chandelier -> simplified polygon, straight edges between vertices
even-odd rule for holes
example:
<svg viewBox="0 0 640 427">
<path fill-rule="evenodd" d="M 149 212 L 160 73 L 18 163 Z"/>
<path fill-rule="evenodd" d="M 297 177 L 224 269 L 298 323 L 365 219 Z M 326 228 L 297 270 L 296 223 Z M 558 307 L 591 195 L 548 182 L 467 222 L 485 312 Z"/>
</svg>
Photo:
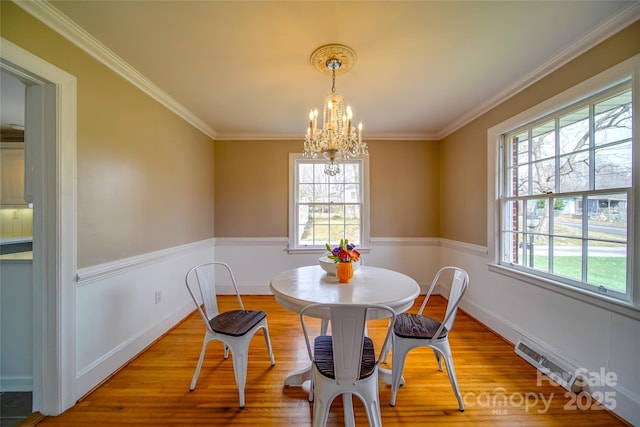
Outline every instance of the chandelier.
<svg viewBox="0 0 640 427">
<path fill-rule="evenodd" d="M 358 127 L 352 126 L 353 112 L 348 104 L 345 109 L 343 96 L 336 92 L 335 85 L 336 73 L 343 73 L 349 71 L 355 63 L 356 56 L 355 51 L 346 46 L 337 44 L 329 44 L 316 49 L 311 56 L 311 62 L 318 71 L 331 73 L 332 77 L 332 91 L 324 97 L 324 105 L 321 120 L 321 128 L 318 122 L 319 113 L 316 108 L 309 113 L 309 125 L 305 136 L 303 157 L 308 158 L 316 158 L 321 154 L 327 161 L 324 172 L 330 176 L 334 176 L 340 173 L 339 161 L 368 155 L 367 144 L 362 141 L 362 123 L 359 123 Z"/>
</svg>

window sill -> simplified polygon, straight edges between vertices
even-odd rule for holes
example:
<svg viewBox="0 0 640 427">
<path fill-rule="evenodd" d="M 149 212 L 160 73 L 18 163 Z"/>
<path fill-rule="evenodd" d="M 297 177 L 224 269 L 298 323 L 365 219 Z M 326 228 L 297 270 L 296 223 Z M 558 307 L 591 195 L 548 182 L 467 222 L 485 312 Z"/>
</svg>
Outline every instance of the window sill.
<svg viewBox="0 0 640 427">
<path fill-rule="evenodd" d="M 586 290 L 571 287 L 567 285 L 542 278 L 500 265 L 490 263 L 488 266 L 489 270 L 495 273 L 507 276 L 532 285 L 581 301 L 635 320 L 640 320 L 640 306 L 634 304 L 630 302 L 626 302 L 602 295 L 592 293 Z"/>
</svg>

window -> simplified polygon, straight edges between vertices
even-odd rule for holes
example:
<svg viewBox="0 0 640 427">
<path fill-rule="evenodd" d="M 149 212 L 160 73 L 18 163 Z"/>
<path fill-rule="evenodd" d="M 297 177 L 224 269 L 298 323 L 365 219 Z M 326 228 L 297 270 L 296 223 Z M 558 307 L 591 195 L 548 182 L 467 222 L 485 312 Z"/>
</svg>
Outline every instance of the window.
<svg viewBox="0 0 640 427">
<path fill-rule="evenodd" d="M 324 174 L 325 160 L 306 159 L 299 155 L 291 154 L 290 159 L 290 249 L 305 249 L 324 248 L 327 242 L 331 245 L 339 243 L 343 238 L 361 247 L 368 243 L 368 182 L 366 170 L 368 159 L 356 159 L 340 162 L 340 173 L 334 176 Z"/>
<path fill-rule="evenodd" d="M 632 299 L 634 242 L 633 235 L 634 213 L 634 162 L 634 146 L 633 80 L 629 76 L 624 80 L 617 78 L 615 84 L 601 85 L 597 91 L 590 88 L 590 96 L 579 99 L 575 91 L 570 103 L 564 102 L 565 107 L 536 111 L 536 118 L 521 122 L 499 135 L 498 169 L 497 226 L 498 246 L 496 252 L 498 264 L 554 283 L 628 302 Z"/>
</svg>

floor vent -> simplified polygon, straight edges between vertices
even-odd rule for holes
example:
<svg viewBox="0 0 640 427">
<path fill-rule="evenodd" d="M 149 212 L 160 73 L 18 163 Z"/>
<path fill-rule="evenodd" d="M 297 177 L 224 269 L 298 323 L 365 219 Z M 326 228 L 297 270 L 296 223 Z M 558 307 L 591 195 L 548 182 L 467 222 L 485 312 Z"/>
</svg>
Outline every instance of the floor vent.
<svg viewBox="0 0 640 427">
<path fill-rule="evenodd" d="M 528 342 L 520 340 L 515 347 L 515 352 L 521 357 L 540 371 L 540 372 L 549 377 L 554 381 L 570 391 L 575 380 L 577 369 L 573 368 L 568 362 L 564 361 L 557 357 L 550 355 L 548 351 Z"/>
</svg>

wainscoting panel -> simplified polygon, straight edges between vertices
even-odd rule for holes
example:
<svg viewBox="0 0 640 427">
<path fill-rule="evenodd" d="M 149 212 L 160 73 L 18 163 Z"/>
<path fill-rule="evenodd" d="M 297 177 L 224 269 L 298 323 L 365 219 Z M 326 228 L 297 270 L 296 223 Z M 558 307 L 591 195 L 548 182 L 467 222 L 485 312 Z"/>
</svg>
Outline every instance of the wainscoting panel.
<svg viewBox="0 0 640 427">
<path fill-rule="evenodd" d="M 75 298 L 76 308 L 76 394 L 80 398 L 195 309 L 184 283 L 184 277 L 189 268 L 196 264 L 212 260 L 214 256 L 213 239 L 199 242 L 80 270 L 78 276 Z"/>
<path fill-rule="evenodd" d="M 270 279 L 284 270 L 307 265 L 316 265 L 319 257 L 327 251 L 289 253 L 287 238 L 217 238 L 215 242 L 216 260 L 228 263 L 233 270 L 242 294 L 271 295 L 269 288 Z M 403 273 L 413 278 L 423 287 L 430 284 L 432 278 L 439 267 L 439 239 L 423 238 L 371 238 L 370 247 L 361 249 L 363 265 L 387 268 Z M 219 293 L 231 293 L 232 289 L 222 289 Z"/>
</svg>

